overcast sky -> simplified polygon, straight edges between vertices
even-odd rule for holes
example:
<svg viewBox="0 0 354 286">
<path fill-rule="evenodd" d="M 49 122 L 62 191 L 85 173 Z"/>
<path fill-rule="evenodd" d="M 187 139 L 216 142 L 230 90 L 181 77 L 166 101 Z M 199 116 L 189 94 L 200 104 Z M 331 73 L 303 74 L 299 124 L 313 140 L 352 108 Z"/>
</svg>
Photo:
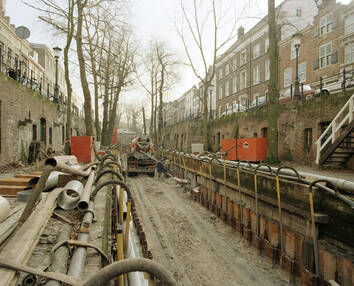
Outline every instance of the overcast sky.
<svg viewBox="0 0 354 286">
<path fill-rule="evenodd" d="M 185 61 L 186 61 L 183 47 L 176 33 L 175 23 L 180 21 L 181 10 L 180 5 L 180 0 L 130 0 L 131 10 L 132 15 L 130 20 L 135 29 L 136 37 L 143 47 L 150 39 L 161 39 L 165 41 L 171 49 Z M 44 43 L 49 47 L 53 47 L 58 45 L 58 39 L 52 36 L 50 31 L 43 23 L 39 21 L 37 12 L 23 4 L 21 0 L 7 0 L 6 14 L 11 17 L 11 22 L 17 26 L 23 25 L 27 27 L 31 30 L 30 42 Z M 244 10 L 242 18 L 239 22 L 248 30 L 261 18 L 267 13 L 267 0 L 232 0 L 238 11 Z M 188 65 L 181 68 L 181 79 L 168 94 L 168 100 L 176 99 L 195 84 L 199 83 Z M 124 101 L 138 101 L 143 103 L 147 98 L 142 89 L 127 92 L 124 96 Z M 78 75 L 76 73 L 74 87 L 79 96 L 82 93 L 80 88 Z M 192 0 L 185 0 L 186 6 L 191 5 Z M 342 0 L 337 2 L 347 3 L 351 1 L 350 0 Z M 277 5 L 284 0 L 276 0 Z"/>
</svg>

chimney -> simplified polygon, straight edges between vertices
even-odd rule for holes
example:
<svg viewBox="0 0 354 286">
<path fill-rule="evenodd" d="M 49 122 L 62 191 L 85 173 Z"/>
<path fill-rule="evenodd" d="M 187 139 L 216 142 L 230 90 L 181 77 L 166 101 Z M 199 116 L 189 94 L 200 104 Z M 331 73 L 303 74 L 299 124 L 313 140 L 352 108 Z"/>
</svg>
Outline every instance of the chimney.
<svg viewBox="0 0 354 286">
<path fill-rule="evenodd" d="M 238 39 L 242 38 L 244 35 L 244 29 L 241 25 L 238 29 Z"/>
</svg>

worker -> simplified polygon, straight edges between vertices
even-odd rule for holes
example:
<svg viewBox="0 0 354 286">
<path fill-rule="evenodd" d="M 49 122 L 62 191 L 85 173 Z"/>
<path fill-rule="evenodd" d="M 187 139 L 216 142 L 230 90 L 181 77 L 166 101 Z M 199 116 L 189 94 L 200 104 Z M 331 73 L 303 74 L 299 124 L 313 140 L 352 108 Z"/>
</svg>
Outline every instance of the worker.
<svg viewBox="0 0 354 286">
<path fill-rule="evenodd" d="M 161 178 L 162 174 L 164 171 L 164 167 L 162 162 L 160 161 L 158 161 L 156 165 L 156 170 L 157 172 L 155 174 L 158 179 Z"/>
</svg>

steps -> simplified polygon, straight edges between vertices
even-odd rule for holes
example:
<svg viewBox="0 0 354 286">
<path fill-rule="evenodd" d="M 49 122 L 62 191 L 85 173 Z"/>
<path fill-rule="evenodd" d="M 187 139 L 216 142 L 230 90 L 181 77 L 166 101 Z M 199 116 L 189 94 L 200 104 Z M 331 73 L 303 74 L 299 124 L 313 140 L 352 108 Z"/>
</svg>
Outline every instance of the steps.
<svg viewBox="0 0 354 286">
<path fill-rule="evenodd" d="M 333 168 L 338 168 L 345 167 L 346 162 L 354 155 L 354 93 L 348 101 L 339 112 L 330 124 L 316 142 L 317 150 L 316 163 L 322 167 Z"/>
</svg>

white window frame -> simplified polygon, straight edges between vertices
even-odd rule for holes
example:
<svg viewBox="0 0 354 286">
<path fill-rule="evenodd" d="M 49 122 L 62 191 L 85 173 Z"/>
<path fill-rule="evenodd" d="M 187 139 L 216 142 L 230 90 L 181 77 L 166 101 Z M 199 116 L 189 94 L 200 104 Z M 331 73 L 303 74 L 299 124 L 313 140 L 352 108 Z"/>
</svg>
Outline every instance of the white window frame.
<svg viewBox="0 0 354 286">
<path fill-rule="evenodd" d="M 352 14 L 348 15 L 345 19 L 345 23 L 344 34 L 347 35 L 353 33 L 354 33 L 354 14 Z"/>
<path fill-rule="evenodd" d="M 232 92 L 233 94 L 237 92 L 237 76 L 234 76 L 232 80 Z"/>
<path fill-rule="evenodd" d="M 296 8 L 296 17 L 302 17 L 302 9 L 303 8 L 300 7 Z"/>
<path fill-rule="evenodd" d="M 222 99 L 223 97 L 223 85 L 222 83 L 219 87 L 219 99 Z"/>
<path fill-rule="evenodd" d="M 330 42 L 325 44 L 324 44 L 319 47 L 319 67 L 322 68 L 331 65 L 331 61 L 332 47 L 332 42 Z M 321 51 L 324 51 L 324 52 L 321 56 Z M 330 47 L 330 51 L 327 50 L 329 50 L 328 47 Z M 323 50 L 322 49 L 323 47 Z"/>
<path fill-rule="evenodd" d="M 230 94 L 230 88 L 229 81 L 226 81 L 225 84 L 225 97 L 228 97 Z"/>
<path fill-rule="evenodd" d="M 307 68 L 306 61 L 305 62 L 301 62 L 298 67 L 299 82 L 301 83 L 305 83 L 306 81 Z"/>
<path fill-rule="evenodd" d="M 285 88 L 290 86 L 292 82 L 292 69 L 293 68 L 289 67 L 285 69 L 284 70 L 284 86 Z"/>
<path fill-rule="evenodd" d="M 257 44 L 253 47 L 253 59 L 258 58 L 260 55 L 260 45 L 259 43 Z"/>
<path fill-rule="evenodd" d="M 268 58 L 265 62 L 265 81 L 269 80 L 270 78 L 270 61 Z"/>
<path fill-rule="evenodd" d="M 235 71 L 237 68 L 237 58 L 234 58 L 232 61 L 232 71 Z"/>
<path fill-rule="evenodd" d="M 354 42 L 351 42 L 344 46 L 344 63 L 346 64 L 350 64 L 354 62 Z"/>
<path fill-rule="evenodd" d="M 240 90 L 245 89 L 247 86 L 247 69 L 245 69 L 241 71 L 240 74 Z"/>
<path fill-rule="evenodd" d="M 328 13 L 320 18 L 319 27 L 320 36 L 331 32 L 332 30 L 333 17 L 333 13 L 331 12 Z"/>
<path fill-rule="evenodd" d="M 223 70 L 221 67 L 219 70 L 219 79 L 222 79 L 223 75 Z"/>
<path fill-rule="evenodd" d="M 260 82 L 260 70 L 259 65 L 258 65 L 254 67 L 253 70 L 253 85 L 259 84 Z"/>
<path fill-rule="evenodd" d="M 267 53 L 269 49 L 269 38 L 266 38 L 265 41 L 265 53 Z"/>
<path fill-rule="evenodd" d="M 230 68 L 229 64 L 226 64 L 225 69 L 225 76 L 229 74 L 230 72 Z"/>
<path fill-rule="evenodd" d="M 247 53 L 246 49 L 244 50 L 240 53 L 240 64 L 241 66 L 247 63 Z"/>
</svg>

